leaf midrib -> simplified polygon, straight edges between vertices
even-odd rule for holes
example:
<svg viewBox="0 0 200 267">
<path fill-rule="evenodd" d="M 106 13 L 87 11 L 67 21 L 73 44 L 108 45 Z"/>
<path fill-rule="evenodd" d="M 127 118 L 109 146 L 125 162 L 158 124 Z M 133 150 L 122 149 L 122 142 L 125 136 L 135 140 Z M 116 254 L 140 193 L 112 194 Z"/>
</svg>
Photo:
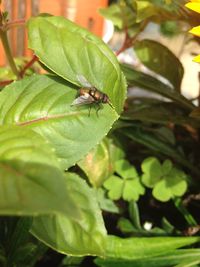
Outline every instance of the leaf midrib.
<svg viewBox="0 0 200 267">
<path fill-rule="evenodd" d="M 19 126 L 24 126 L 28 125 L 42 121 L 46 121 L 54 119 L 65 118 L 63 117 L 77 116 L 79 117 L 80 115 L 84 115 L 84 113 L 86 114 L 86 112 L 73 112 L 74 113 L 67 113 L 59 114 L 55 114 L 47 116 L 41 117 L 26 121 L 21 122 L 17 122 L 16 125 Z"/>
</svg>

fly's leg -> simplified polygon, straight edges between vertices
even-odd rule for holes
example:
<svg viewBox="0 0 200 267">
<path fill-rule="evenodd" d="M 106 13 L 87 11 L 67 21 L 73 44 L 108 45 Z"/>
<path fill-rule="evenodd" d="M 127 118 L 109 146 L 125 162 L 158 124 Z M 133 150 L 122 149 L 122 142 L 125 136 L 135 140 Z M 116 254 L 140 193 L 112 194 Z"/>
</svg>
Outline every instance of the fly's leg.
<svg viewBox="0 0 200 267">
<path fill-rule="evenodd" d="M 96 112 L 97 117 L 99 117 L 99 114 L 98 113 L 101 108 L 101 104 L 99 103 L 97 103 L 96 106 L 97 107 Z"/>
<path fill-rule="evenodd" d="M 97 117 L 99 117 L 99 110 L 102 108 L 100 103 L 91 103 L 89 106 L 89 111 L 88 116 L 90 117 L 92 107 L 94 107 L 95 108 Z"/>
<path fill-rule="evenodd" d="M 92 106 L 92 104 L 89 105 L 89 110 L 88 117 L 90 117 L 91 110 Z"/>
</svg>

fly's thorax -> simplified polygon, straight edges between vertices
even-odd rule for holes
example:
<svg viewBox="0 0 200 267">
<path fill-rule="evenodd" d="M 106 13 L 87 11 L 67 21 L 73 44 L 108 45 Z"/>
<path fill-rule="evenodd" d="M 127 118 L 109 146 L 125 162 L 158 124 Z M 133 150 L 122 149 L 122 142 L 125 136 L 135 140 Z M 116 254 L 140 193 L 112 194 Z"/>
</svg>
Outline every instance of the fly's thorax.
<svg viewBox="0 0 200 267">
<path fill-rule="evenodd" d="M 90 89 L 88 88 L 80 88 L 79 93 L 80 96 L 87 94 L 90 94 Z"/>
<path fill-rule="evenodd" d="M 94 101 L 101 102 L 102 100 L 103 94 L 99 91 L 98 90 L 92 91 L 91 89 L 90 95 L 96 100 Z"/>
</svg>

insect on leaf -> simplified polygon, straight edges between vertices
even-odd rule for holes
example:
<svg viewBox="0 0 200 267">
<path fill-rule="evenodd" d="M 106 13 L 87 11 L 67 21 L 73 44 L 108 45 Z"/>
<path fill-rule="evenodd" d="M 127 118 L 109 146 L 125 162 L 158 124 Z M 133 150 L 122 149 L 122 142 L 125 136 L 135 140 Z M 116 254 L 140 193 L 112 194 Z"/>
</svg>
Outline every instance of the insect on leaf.
<svg viewBox="0 0 200 267">
<path fill-rule="evenodd" d="M 92 104 L 94 101 L 93 97 L 91 96 L 87 93 L 85 93 L 85 94 L 78 97 L 72 102 L 71 106 L 78 105 Z"/>
</svg>

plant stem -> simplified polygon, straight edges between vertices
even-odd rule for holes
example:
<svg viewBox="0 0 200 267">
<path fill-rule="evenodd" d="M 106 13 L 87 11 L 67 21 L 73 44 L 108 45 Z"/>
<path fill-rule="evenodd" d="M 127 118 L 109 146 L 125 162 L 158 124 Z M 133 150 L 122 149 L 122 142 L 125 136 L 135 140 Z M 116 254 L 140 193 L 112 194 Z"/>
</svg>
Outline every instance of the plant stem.
<svg viewBox="0 0 200 267">
<path fill-rule="evenodd" d="M 4 81 L 0 81 L 0 87 L 3 86 L 5 86 L 13 82 L 15 80 L 6 80 Z"/>
<path fill-rule="evenodd" d="M 139 28 L 137 33 L 132 37 L 129 37 L 128 30 L 128 28 L 125 28 L 125 38 L 123 43 L 121 47 L 117 52 L 116 50 L 116 56 L 117 56 L 125 50 L 133 46 L 134 46 L 134 44 L 138 37 L 140 33 L 144 30 L 148 23 L 148 21 L 147 20 L 142 23 L 141 24 Z"/>
<path fill-rule="evenodd" d="M 37 60 L 38 62 L 38 58 L 35 54 L 32 58 L 24 67 L 20 72 L 20 77 L 23 77 L 27 69 L 29 69 Z"/>
<path fill-rule="evenodd" d="M 20 76 L 15 63 L 12 55 L 8 40 L 7 33 L 7 32 L 2 30 L 1 28 L 0 31 L 0 37 L 2 41 L 3 47 L 8 61 L 12 71 L 13 71 L 13 73 L 18 77 L 16 78 L 20 78 Z"/>
<path fill-rule="evenodd" d="M 177 208 L 181 213 L 182 214 L 189 225 L 190 226 L 196 226 L 197 224 L 196 220 L 194 218 L 183 205 L 182 202 L 181 198 L 175 198 L 174 201 L 174 203 Z"/>
</svg>

